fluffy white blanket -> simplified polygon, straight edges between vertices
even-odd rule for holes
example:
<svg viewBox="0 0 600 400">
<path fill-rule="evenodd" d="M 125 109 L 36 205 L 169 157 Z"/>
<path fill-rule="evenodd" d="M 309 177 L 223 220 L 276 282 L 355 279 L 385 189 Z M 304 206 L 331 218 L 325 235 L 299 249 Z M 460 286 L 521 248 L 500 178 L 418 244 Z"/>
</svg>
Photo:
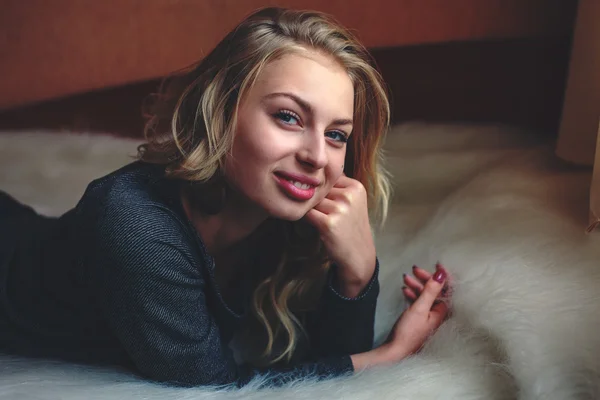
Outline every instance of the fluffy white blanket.
<svg viewBox="0 0 600 400">
<path fill-rule="evenodd" d="M 409 272 L 413 263 L 430 269 L 438 259 L 452 272 L 455 285 L 452 316 L 431 339 L 421 353 L 392 367 L 373 369 L 351 377 L 321 382 L 302 381 L 281 389 L 257 390 L 251 386 L 238 391 L 166 388 L 136 379 L 132 374 L 45 361 L 0 357 L 0 400 L 9 399 L 311 399 L 320 398 L 367 399 L 600 399 L 600 234 L 585 235 L 590 170 L 566 166 L 554 157 L 551 144 L 514 128 L 474 125 L 437 125 L 414 123 L 394 127 L 386 143 L 389 165 L 395 180 L 395 194 L 386 227 L 377 233 L 378 254 L 381 261 L 381 291 L 376 324 L 377 341 L 382 341 L 404 307 L 401 291 L 403 272 Z M 128 162 L 135 149 L 136 141 L 102 136 L 37 133 L 0 134 L 0 188 L 47 214 L 57 214 L 74 205 L 89 181 Z"/>
</svg>

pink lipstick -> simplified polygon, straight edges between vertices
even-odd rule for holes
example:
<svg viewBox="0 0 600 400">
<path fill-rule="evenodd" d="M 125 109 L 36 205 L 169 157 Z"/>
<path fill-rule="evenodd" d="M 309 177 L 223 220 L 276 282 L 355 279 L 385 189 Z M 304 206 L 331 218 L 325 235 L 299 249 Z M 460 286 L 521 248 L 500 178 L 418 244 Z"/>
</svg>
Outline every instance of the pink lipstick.
<svg viewBox="0 0 600 400">
<path fill-rule="evenodd" d="M 290 197 L 295 200 L 306 201 L 312 198 L 315 194 L 316 188 L 321 182 L 317 179 L 301 175 L 283 172 L 277 172 L 275 175 L 276 180 L 282 190 Z"/>
</svg>

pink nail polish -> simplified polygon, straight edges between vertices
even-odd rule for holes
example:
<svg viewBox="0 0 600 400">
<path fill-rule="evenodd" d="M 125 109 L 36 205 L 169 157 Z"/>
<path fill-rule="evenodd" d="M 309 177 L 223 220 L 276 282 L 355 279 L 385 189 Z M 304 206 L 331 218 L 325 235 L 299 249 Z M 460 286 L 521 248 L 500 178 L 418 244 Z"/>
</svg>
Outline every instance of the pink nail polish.
<svg viewBox="0 0 600 400">
<path fill-rule="evenodd" d="M 446 274 L 444 270 L 442 269 L 438 269 L 433 276 L 433 279 L 438 282 L 441 283 L 443 283 L 444 282 L 446 278 Z"/>
</svg>

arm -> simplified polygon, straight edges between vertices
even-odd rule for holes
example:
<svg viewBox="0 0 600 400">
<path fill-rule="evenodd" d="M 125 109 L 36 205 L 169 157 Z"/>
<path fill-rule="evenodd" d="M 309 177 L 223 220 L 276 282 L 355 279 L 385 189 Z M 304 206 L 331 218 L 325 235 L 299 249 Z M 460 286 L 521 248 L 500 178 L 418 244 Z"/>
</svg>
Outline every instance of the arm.
<svg viewBox="0 0 600 400">
<path fill-rule="evenodd" d="M 363 353 L 369 351 L 373 345 L 375 312 L 379 290 L 378 274 L 380 265 L 376 259 L 374 272 L 371 278 L 356 298 L 349 298 L 339 293 L 338 288 L 336 266 L 333 267 L 318 308 L 315 312 L 311 313 L 308 318 L 307 326 L 312 348 L 317 356 L 326 356 Z"/>
<path fill-rule="evenodd" d="M 372 348 L 375 310 L 379 288 L 377 280 L 377 261 L 373 236 L 370 224 L 367 201 L 369 196 L 362 183 L 354 179 L 341 175 L 325 198 L 305 215 L 305 219 L 317 229 L 329 258 L 333 262 L 332 275 L 335 279 L 333 285 L 329 282 L 316 316 L 311 323 L 313 348 L 318 354 L 334 354 L 364 352 Z"/>
<path fill-rule="evenodd" d="M 100 215 L 95 236 L 97 246 L 94 256 L 95 283 L 102 310 L 113 331 L 138 370 L 147 377 L 153 380 L 190 386 L 197 385 L 243 385 L 258 375 L 268 374 L 273 377 L 266 383 L 277 384 L 308 376 L 322 378 L 350 373 L 354 370 L 350 355 L 338 355 L 303 364 L 284 370 L 260 370 L 237 366 L 227 345 L 221 342 L 218 326 L 207 305 L 205 294 L 205 283 L 200 272 L 202 262 L 185 239 L 185 235 L 180 225 L 168 211 L 155 206 L 141 206 L 136 203 L 117 206 L 110 206 Z"/>
<path fill-rule="evenodd" d="M 352 354 L 351 358 L 354 370 L 358 371 L 378 365 L 387 365 L 396 363 L 418 351 L 427 339 L 444 321 L 448 313 L 448 308 L 444 301 L 440 301 L 446 282 L 447 273 L 444 268 L 438 265 L 435 274 L 430 274 L 420 269 L 416 269 L 416 276 L 420 279 L 419 288 L 411 284 L 411 303 L 396 322 L 386 342 L 373 350 L 369 350 L 372 345 L 372 322 L 365 326 L 360 325 L 360 319 L 374 315 L 375 304 L 372 304 L 373 314 L 369 313 L 369 308 L 359 303 L 373 296 L 375 301 L 377 295 L 369 295 L 369 285 L 357 299 L 345 299 L 356 303 L 347 303 L 343 313 L 347 317 L 342 319 L 328 312 L 319 314 L 321 319 L 314 319 L 313 334 L 320 334 L 316 338 L 320 346 L 316 349 L 321 356 L 337 352 L 348 352 Z M 379 266 L 377 262 L 374 276 L 371 283 L 371 290 L 375 287 Z M 323 310 L 334 310 L 323 303 Z M 338 321 L 344 321 L 344 324 L 331 323 L 331 320 Z M 371 341 L 362 341 L 370 334 Z M 332 291 L 330 286 L 325 292 Z M 355 308 L 351 308 L 350 304 L 354 304 Z"/>
</svg>

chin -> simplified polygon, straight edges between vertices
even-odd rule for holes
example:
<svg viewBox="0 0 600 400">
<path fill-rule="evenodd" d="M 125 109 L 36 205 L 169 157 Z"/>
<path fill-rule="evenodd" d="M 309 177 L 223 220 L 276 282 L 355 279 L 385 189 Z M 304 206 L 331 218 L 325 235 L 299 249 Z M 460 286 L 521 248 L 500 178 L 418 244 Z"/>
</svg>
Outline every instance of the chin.
<svg viewBox="0 0 600 400">
<path fill-rule="evenodd" d="M 298 205 L 295 207 L 282 207 L 274 209 L 267 210 L 271 217 L 292 222 L 297 221 L 303 218 L 308 211 L 307 207 Z"/>
<path fill-rule="evenodd" d="M 303 201 L 294 200 L 277 190 L 273 192 L 262 194 L 260 196 L 253 199 L 254 203 L 265 211 L 270 217 L 292 222 L 300 220 L 313 208 L 322 201 L 325 196 L 318 192 L 310 199 Z"/>
<path fill-rule="evenodd" d="M 302 219 L 310 209 L 314 208 L 315 201 L 313 200 L 305 202 L 298 202 L 285 197 L 277 199 L 276 201 L 267 201 L 265 205 L 264 209 L 270 217 L 293 222 Z"/>
</svg>

